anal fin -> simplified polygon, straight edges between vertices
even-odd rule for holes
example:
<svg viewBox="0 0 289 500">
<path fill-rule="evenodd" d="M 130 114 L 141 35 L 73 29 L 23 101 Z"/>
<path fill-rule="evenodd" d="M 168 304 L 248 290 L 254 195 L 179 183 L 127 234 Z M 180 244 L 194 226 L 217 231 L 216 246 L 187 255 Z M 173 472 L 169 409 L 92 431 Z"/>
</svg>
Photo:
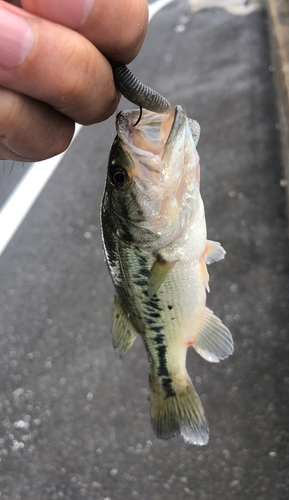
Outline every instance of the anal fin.
<svg viewBox="0 0 289 500">
<path fill-rule="evenodd" d="M 233 353 L 233 340 L 230 331 L 212 311 L 206 307 L 202 323 L 199 331 L 192 345 L 197 352 L 206 360 L 212 362 L 218 362 Z"/>
<path fill-rule="evenodd" d="M 123 309 L 117 296 L 115 294 L 114 302 L 112 320 L 112 329 L 113 345 L 117 353 L 122 356 L 127 352 L 134 342 L 138 334 L 131 322 L 128 315 Z"/>
</svg>

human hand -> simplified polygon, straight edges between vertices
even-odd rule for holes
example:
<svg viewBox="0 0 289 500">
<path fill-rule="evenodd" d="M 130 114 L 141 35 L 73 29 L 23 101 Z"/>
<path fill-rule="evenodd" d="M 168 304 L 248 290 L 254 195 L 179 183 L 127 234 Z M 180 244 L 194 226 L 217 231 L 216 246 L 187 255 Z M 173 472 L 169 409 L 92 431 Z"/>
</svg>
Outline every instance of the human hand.
<svg viewBox="0 0 289 500">
<path fill-rule="evenodd" d="M 9 3 L 20 4 L 19 0 L 8 3 L 0 0 L 0 159 L 7 159 L 19 161 L 36 161 L 48 158 L 65 150 L 73 137 L 75 122 L 85 125 L 99 122 L 108 118 L 116 110 L 119 100 L 119 94 L 115 88 L 110 62 L 129 63 L 139 52 L 146 33 L 148 16 L 147 0 L 21 0 L 22 9 Z"/>
</svg>

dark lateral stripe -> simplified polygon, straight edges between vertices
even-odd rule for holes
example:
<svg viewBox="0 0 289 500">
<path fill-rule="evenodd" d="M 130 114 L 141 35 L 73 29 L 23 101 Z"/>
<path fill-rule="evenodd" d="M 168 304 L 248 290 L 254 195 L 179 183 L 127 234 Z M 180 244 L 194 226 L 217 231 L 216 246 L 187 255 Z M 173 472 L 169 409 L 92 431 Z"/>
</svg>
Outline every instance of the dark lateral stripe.
<svg viewBox="0 0 289 500">
<path fill-rule="evenodd" d="M 166 398 L 175 396 L 176 394 L 173 388 L 172 387 L 172 379 L 169 377 L 163 377 L 162 381 L 162 385 L 164 390 L 166 394 Z"/>
<path fill-rule="evenodd" d="M 142 287 L 147 285 L 147 280 L 143 280 L 141 279 L 137 281 L 134 281 L 135 284 L 139 286 L 143 286 Z"/>
<path fill-rule="evenodd" d="M 163 326 L 159 325 L 154 325 L 156 326 L 152 326 L 151 329 L 151 330 L 156 332 L 158 333 L 162 331 L 163 330 Z"/>
<path fill-rule="evenodd" d="M 150 324 L 154 324 L 156 323 L 155 319 L 150 318 L 146 317 L 144 319 L 147 324 L 152 325 Z"/>
<path fill-rule="evenodd" d="M 146 257 L 145 257 L 142 255 L 138 254 L 137 257 L 138 257 L 140 266 L 144 269 L 146 269 L 147 261 Z"/>
<path fill-rule="evenodd" d="M 151 301 L 147 301 L 149 302 L 146 302 L 146 305 L 151 308 L 161 311 L 162 311 L 162 308 L 159 307 L 158 304 Z M 146 296 L 147 295 L 147 291 L 145 291 Z"/>
<path fill-rule="evenodd" d="M 156 343 L 160 345 L 163 344 L 164 339 L 164 335 L 160 333 L 154 337 L 153 338 L 153 339 Z"/>
<path fill-rule="evenodd" d="M 141 268 L 139 271 L 140 274 L 146 277 L 148 277 L 150 273 L 150 271 L 146 268 Z"/>
<path fill-rule="evenodd" d="M 152 312 L 150 312 L 148 313 L 150 317 L 154 318 L 158 318 L 162 316 L 158 313 Z"/>
<path fill-rule="evenodd" d="M 158 370 L 158 376 L 161 377 L 165 376 L 169 376 L 169 375 L 166 362 L 166 347 L 165 345 L 161 345 L 155 348 L 158 354 L 158 359 L 159 363 Z"/>
</svg>

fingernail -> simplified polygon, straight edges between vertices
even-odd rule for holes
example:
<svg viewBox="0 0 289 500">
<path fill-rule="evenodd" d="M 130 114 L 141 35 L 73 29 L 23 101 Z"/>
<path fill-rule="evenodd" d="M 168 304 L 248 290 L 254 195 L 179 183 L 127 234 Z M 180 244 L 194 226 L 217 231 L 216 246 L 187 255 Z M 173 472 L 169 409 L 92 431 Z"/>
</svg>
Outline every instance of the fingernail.
<svg viewBox="0 0 289 500">
<path fill-rule="evenodd" d="M 7 68 L 11 68 L 19 66 L 25 59 L 28 55 L 33 45 L 34 37 L 30 24 L 27 20 L 4 9 L 0 9 L 0 66 Z"/>
<path fill-rule="evenodd" d="M 94 0 L 50 0 L 48 4 L 50 15 L 49 19 L 50 19 L 72 29 L 77 30 L 84 24 L 90 13 L 94 4 Z M 53 14 L 51 19 L 51 13 Z"/>
</svg>

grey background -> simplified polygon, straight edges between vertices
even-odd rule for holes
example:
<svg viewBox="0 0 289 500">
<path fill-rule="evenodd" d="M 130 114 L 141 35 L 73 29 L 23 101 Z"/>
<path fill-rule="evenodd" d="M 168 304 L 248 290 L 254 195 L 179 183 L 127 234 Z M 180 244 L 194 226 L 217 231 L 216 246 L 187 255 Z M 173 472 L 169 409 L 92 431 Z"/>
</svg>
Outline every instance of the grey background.
<svg viewBox="0 0 289 500">
<path fill-rule="evenodd" d="M 140 338 L 122 361 L 114 354 L 110 336 L 113 289 L 103 259 L 99 223 L 99 210 L 109 149 L 114 135 L 114 117 L 102 124 L 83 129 L 0 259 L 0 484 L 1 498 L 9 500 L 32 499 L 130 499 L 153 500 L 197 499 L 204 500 L 227 499 L 286 500 L 289 495 L 288 460 L 288 401 L 289 379 L 288 303 L 289 285 L 287 224 L 284 192 L 280 184 L 282 175 L 265 15 L 259 12 L 243 17 L 235 17 L 217 8 L 192 14 L 186 1 L 169 4 L 152 20 L 143 49 L 131 67 L 140 79 L 161 92 L 174 104 L 184 105 L 188 115 L 201 123 L 202 131 L 198 150 L 201 157 L 201 185 L 206 210 L 209 239 L 220 240 L 227 252 L 226 260 L 209 267 L 211 292 L 207 303 L 232 331 L 235 343 L 235 354 L 219 364 L 209 364 L 192 350 L 188 352 L 188 370 L 203 402 L 210 427 L 210 440 L 207 446 L 199 448 L 174 439 L 164 442 L 156 439 L 150 427 L 148 393 L 148 360 Z M 185 28 L 182 32 L 175 29 L 180 24 Z"/>
</svg>

